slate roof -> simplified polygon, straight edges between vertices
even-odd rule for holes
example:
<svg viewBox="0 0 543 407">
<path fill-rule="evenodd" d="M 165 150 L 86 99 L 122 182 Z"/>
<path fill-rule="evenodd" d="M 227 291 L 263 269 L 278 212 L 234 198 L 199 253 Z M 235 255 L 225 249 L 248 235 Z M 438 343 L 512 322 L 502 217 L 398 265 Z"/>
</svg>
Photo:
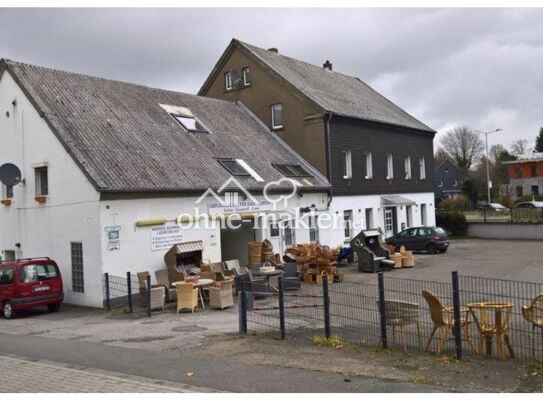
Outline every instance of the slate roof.
<svg viewBox="0 0 543 407">
<path fill-rule="evenodd" d="M 329 184 L 321 175 L 257 119 L 245 106 L 241 104 L 72 73 L 6 60 L 0 60 L 0 76 L 8 70 L 66 149 L 98 191 L 131 192 L 203 191 L 209 188 L 217 189 L 231 175 L 213 158 L 232 158 L 245 160 L 265 182 L 277 180 L 283 176 L 270 163 L 301 164 L 315 177 L 311 180 L 316 189 L 329 189 Z M 210 130 L 211 134 L 188 132 L 158 104 L 186 107 Z M 241 184 L 250 191 L 262 190 L 264 183 L 260 183 L 251 177 L 237 177 Z"/>
<path fill-rule="evenodd" d="M 288 83 L 322 109 L 326 111 L 337 115 L 384 123 L 435 133 L 435 131 L 406 112 L 369 86 L 358 78 L 332 71 L 292 58 L 233 39 L 223 56 L 233 47 L 241 47 L 259 60 L 262 64 Z M 208 78 L 202 89 L 206 86 L 210 78 Z M 215 70 L 210 76 L 214 76 Z"/>
</svg>

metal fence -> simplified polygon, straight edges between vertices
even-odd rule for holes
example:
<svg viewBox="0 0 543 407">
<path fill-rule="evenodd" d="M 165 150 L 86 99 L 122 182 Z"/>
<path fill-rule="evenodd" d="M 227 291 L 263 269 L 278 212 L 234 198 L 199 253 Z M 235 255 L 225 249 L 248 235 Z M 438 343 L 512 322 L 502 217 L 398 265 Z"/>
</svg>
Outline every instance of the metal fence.
<svg viewBox="0 0 543 407">
<path fill-rule="evenodd" d="M 460 358 L 482 356 L 505 359 L 513 358 L 526 363 L 543 362 L 543 329 L 537 329 L 522 316 L 521 307 L 529 305 L 536 295 L 543 292 L 543 284 L 461 276 L 453 271 L 450 283 L 408 279 L 378 273 L 374 284 L 347 282 L 318 285 L 302 283 L 302 289 L 297 292 L 290 292 L 279 289 L 279 293 L 253 293 L 243 290 L 240 296 L 240 332 L 272 335 L 282 339 L 286 337 L 311 341 L 316 337 L 337 337 L 346 343 L 370 347 L 396 348 L 414 352 L 429 350 Z M 428 298 L 433 297 L 441 304 L 437 307 L 423 296 L 423 290 Z"/>
<path fill-rule="evenodd" d="M 103 308 L 107 310 L 122 308 L 127 312 L 132 313 L 145 313 L 151 317 L 150 303 L 145 299 L 150 297 L 150 277 L 148 277 L 146 288 L 148 292 L 144 295 L 140 294 L 139 282 L 136 275 L 127 272 L 125 276 L 110 275 L 109 273 L 104 273 L 102 281 L 103 285 Z"/>
<path fill-rule="evenodd" d="M 506 211 L 486 210 L 466 210 L 460 211 L 465 215 L 467 222 L 499 223 L 543 223 L 543 208 L 513 208 Z"/>
</svg>

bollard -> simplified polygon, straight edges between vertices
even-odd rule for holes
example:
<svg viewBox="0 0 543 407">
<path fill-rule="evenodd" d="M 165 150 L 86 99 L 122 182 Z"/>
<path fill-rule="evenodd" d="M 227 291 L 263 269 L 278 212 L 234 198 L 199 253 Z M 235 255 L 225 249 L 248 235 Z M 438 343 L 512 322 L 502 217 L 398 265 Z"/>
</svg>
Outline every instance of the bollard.
<svg viewBox="0 0 543 407">
<path fill-rule="evenodd" d="M 131 286 L 131 273 L 129 272 L 127 272 L 127 287 L 128 301 L 129 309 L 130 313 L 133 313 L 132 293 Z"/>
<path fill-rule="evenodd" d="M 456 359 L 460 360 L 462 357 L 462 349 L 461 326 L 460 291 L 459 286 L 458 271 L 452 271 L 452 278 L 453 300 L 454 325 L 453 330 L 454 330 Z"/>
<path fill-rule="evenodd" d="M 286 336 L 285 319 L 284 295 L 284 282 L 283 277 L 282 275 L 278 277 L 279 293 L 279 303 L 280 325 L 280 331 L 281 339 L 284 340 Z"/>
<path fill-rule="evenodd" d="M 109 279 L 109 274 L 107 273 L 105 273 L 105 279 L 106 297 L 106 309 L 109 310 L 111 309 L 110 298 Z"/>
<path fill-rule="evenodd" d="M 323 291 L 324 309 L 325 336 L 327 338 L 331 338 L 330 312 L 330 302 L 328 284 L 328 275 L 324 273 L 322 280 Z"/>
<path fill-rule="evenodd" d="M 147 275 L 146 285 L 147 303 L 147 316 L 150 317 L 151 317 L 151 276 L 149 275 Z"/>
<path fill-rule="evenodd" d="M 387 336 L 386 324 L 385 305 L 385 297 L 384 278 L 383 273 L 379 271 L 378 275 L 379 297 L 379 308 L 381 331 L 381 340 L 383 349 L 388 349 Z"/>
</svg>

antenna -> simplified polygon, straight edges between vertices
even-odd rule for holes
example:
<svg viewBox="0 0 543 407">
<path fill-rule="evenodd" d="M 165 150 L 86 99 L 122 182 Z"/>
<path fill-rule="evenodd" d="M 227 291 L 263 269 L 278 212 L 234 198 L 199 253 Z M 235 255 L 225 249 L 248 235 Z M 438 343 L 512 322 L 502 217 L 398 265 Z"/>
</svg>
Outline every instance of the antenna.
<svg viewBox="0 0 543 407">
<path fill-rule="evenodd" d="M 0 168 L 0 181 L 5 185 L 9 186 L 13 186 L 21 182 L 21 172 L 19 168 L 15 165 L 10 163 L 4 163 Z"/>
</svg>

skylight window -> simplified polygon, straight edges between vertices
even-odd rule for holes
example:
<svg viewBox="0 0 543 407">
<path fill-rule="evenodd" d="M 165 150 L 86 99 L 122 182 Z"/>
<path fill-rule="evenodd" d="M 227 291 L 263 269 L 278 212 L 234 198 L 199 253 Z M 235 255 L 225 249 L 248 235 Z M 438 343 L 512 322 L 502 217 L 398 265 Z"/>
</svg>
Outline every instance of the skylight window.
<svg viewBox="0 0 543 407">
<path fill-rule="evenodd" d="M 188 117 L 172 114 L 172 117 L 174 117 L 178 123 L 179 123 L 187 130 L 191 132 L 202 132 L 209 133 L 209 131 L 199 120 L 194 117 Z"/>
<path fill-rule="evenodd" d="M 300 165 L 289 165 L 277 164 L 273 164 L 274 168 L 275 168 L 283 175 L 287 177 L 312 177 L 312 175 Z"/>
<path fill-rule="evenodd" d="M 234 159 L 219 159 L 218 161 L 231 175 L 236 176 L 250 176 L 250 175 L 249 171 L 236 160 Z"/>
</svg>

